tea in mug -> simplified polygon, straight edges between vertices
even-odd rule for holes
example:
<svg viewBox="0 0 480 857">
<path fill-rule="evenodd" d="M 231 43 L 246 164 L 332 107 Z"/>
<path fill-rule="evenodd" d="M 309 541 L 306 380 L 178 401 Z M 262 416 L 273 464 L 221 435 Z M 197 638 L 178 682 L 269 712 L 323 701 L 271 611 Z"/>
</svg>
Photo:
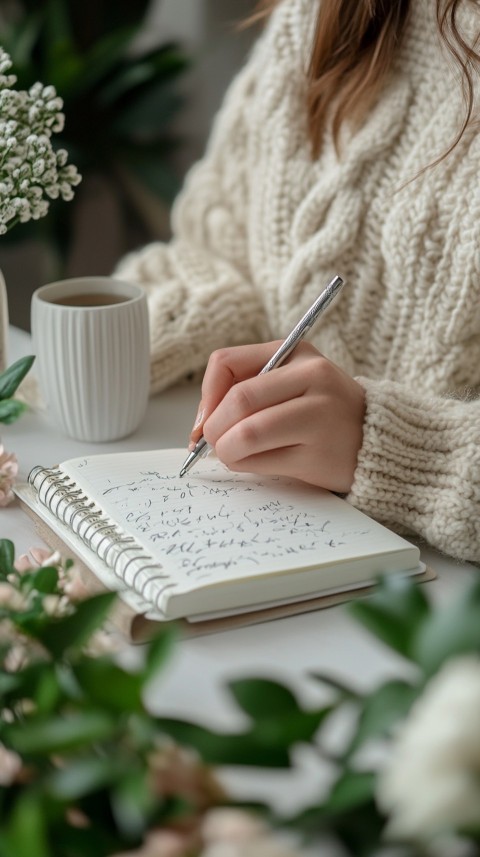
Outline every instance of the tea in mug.
<svg viewBox="0 0 480 857">
<path fill-rule="evenodd" d="M 50 300 L 50 303 L 63 306 L 80 307 L 90 307 L 105 306 L 125 302 L 129 300 L 129 296 L 114 293 L 91 292 L 93 293 L 81 293 L 73 295 L 68 295 Z"/>
</svg>

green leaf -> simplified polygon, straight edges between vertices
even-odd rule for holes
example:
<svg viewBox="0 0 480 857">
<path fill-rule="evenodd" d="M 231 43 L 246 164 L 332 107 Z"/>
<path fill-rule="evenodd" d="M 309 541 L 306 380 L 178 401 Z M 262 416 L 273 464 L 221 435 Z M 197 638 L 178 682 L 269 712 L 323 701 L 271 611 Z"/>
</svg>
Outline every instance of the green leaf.
<svg viewBox="0 0 480 857">
<path fill-rule="evenodd" d="M 144 770 L 131 771 L 130 775 L 118 780 L 116 787 L 112 789 L 111 800 L 113 814 L 119 830 L 126 836 L 130 838 L 140 836 L 146 829 L 150 814 L 159 798 L 154 793 L 151 787 L 150 779 Z"/>
<path fill-rule="evenodd" d="M 280 746 L 275 742 L 270 743 L 261 736 L 257 737 L 252 731 L 244 734 L 225 734 L 215 733 L 207 728 L 185 721 L 158 717 L 157 723 L 164 733 L 180 744 L 197 750 L 204 761 L 211 764 L 251 766 L 279 768 L 290 768 L 290 756 L 287 746 Z"/>
<path fill-rule="evenodd" d="M 0 705 L 5 700 L 5 696 L 18 689 L 21 685 L 21 677 L 15 673 L 10 673 L 0 670 Z"/>
<path fill-rule="evenodd" d="M 33 694 L 38 713 L 41 715 L 45 715 L 55 711 L 55 709 L 59 702 L 61 696 L 61 692 L 56 672 L 51 664 L 48 665 L 42 664 L 39 669 L 36 685 Z"/>
<path fill-rule="evenodd" d="M 47 779 L 45 783 L 46 790 L 54 799 L 62 801 L 78 800 L 89 794 L 112 784 L 127 773 L 124 767 L 114 758 L 103 756 L 69 760 L 66 766 L 52 772 Z"/>
<path fill-rule="evenodd" d="M 11 574 L 14 569 L 13 567 L 15 556 L 15 552 L 14 543 L 8 539 L 0 539 L 0 579 L 5 580 L 6 577 Z"/>
<path fill-rule="evenodd" d="M 254 678 L 255 679 L 238 680 L 229 683 L 229 688 L 239 705 L 255 720 L 299 713 L 299 706 L 292 692 L 284 686 L 274 681 Z"/>
<path fill-rule="evenodd" d="M 353 615 L 358 620 L 376 636 L 393 649 L 405 657 L 411 659 L 412 655 L 413 642 L 421 626 L 430 613 L 430 607 L 421 586 L 401 575 L 391 575 L 383 576 L 378 587 L 372 595 L 352 602 L 347 608 Z"/>
<path fill-rule="evenodd" d="M 6 28 L 6 36 L 4 32 L 3 45 L 11 57 L 14 66 L 13 71 L 17 75 L 20 67 L 27 66 L 30 62 L 31 55 L 39 35 L 41 23 L 41 15 L 36 12 L 32 12 L 29 16 L 20 20 L 9 28 Z M 23 88 L 20 80 L 19 82 L 19 88 Z"/>
<path fill-rule="evenodd" d="M 329 706 L 313 711 L 292 713 L 276 716 L 256 722 L 252 734 L 258 742 L 272 747 L 287 748 L 289 752 L 296 744 L 304 742 L 309 743 L 313 741 L 315 735 L 324 719 L 331 713 L 333 707 Z"/>
<path fill-rule="evenodd" d="M 110 818 L 110 807 L 105 807 L 105 816 L 101 821 L 91 822 L 91 815 L 89 827 L 81 827 L 70 825 L 67 820 L 58 820 L 55 829 L 55 839 L 58 850 L 48 852 L 50 857 L 89 857 L 103 857 L 124 852 L 124 848 L 132 845 L 120 839 L 112 829 L 112 825 L 105 824 L 105 817 Z M 15 857 L 15 855 L 8 855 L 8 857 Z"/>
<path fill-rule="evenodd" d="M 170 657 L 178 636 L 177 629 L 172 623 L 149 641 L 145 657 L 145 665 L 141 674 L 143 687 L 158 674 Z"/>
<path fill-rule="evenodd" d="M 468 652 L 480 652 L 480 582 L 477 578 L 455 598 L 433 612 L 419 630 L 414 645 L 414 655 L 416 659 L 428 675 L 434 674 L 442 665 L 449 658 Z"/>
<path fill-rule="evenodd" d="M 51 49 L 46 73 L 50 82 L 55 88 L 64 101 L 64 110 L 68 111 L 68 102 L 75 94 L 76 88 L 84 70 L 84 61 L 81 57 L 72 52 L 67 44 L 60 45 L 56 44 Z M 69 145 L 68 150 L 71 156 L 70 146 Z"/>
<path fill-rule="evenodd" d="M 5 400 L 0 400 L 0 422 L 7 424 L 15 422 L 26 409 L 26 404 L 14 399 L 9 399 Z"/>
<path fill-rule="evenodd" d="M 373 799 L 376 779 L 374 774 L 370 772 L 361 772 L 353 771 L 347 769 L 342 774 L 335 784 L 324 807 L 327 812 L 344 813 L 361 806 L 369 802 Z"/>
<path fill-rule="evenodd" d="M 136 96 L 142 94 L 142 86 L 145 90 L 149 85 L 162 86 L 171 82 L 188 68 L 190 64 L 185 55 L 180 51 L 175 43 L 170 43 L 159 47 L 148 53 L 141 56 L 127 57 L 126 60 L 101 88 L 99 94 L 99 103 L 104 106 L 111 106 L 121 98 Z"/>
<path fill-rule="evenodd" d="M 106 107 L 113 104 L 121 97 L 132 89 L 146 83 L 151 81 L 155 73 L 155 69 L 151 65 L 144 61 L 137 61 L 118 68 L 116 74 L 111 77 L 105 85 L 103 85 L 99 93 L 99 103 Z"/>
<path fill-rule="evenodd" d="M 50 79 L 55 82 L 60 95 L 64 98 L 67 117 L 67 135 L 75 118 L 70 118 L 69 109 L 70 105 L 81 101 L 83 112 L 87 106 L 82 102 L 86 98 L 91 99 L 93 104 L 101 104 L 100 95 L 105 80 L 109 80 L 117 71 L 129 49 L 129 46 L 139 31 L 139 21 L 134 25 L 124 27 L 106 34 L 83 53 L 79 52 L 67 42 L 58 42 L 50 55 Z M 69 151 L 72 156 L 70 144 Z"/>
<path fill-rule="evenodd" d="M 321 723 L 332 710 L 332 706 L 310 711 L 300 709 L 295 697 L 289 689 L 274 681 L 255 678 L 230 682 L 229 687 L 237 702 L 254 722 L 249 733 L 250 737 L 255 743 L 266 747 L 277 748 L 289 752 L 294 745 L 300 742 L 308 742 L 312 740 Z"/>
<path fill-rule="evenodd" d="M 50 594 L 57 591 L 59 574 L 57 568 L 49 566 L 44 566 L 31 575 L 31 582 L 34 588 L 39 592 L 43 594 Z"/>
<path fill-rule="evenodd" d="M 177 742 L 190 746 L 198 751 L 204 760 L 213 764 L 249 765 L 271 767 L 289 767 L 291 751 L 299 743 L 312 741 L 322 722 L 331 712 L 331 706 L 317 710 L 304 712 L 300 710 L 287 710 L 256 719 L 252 727 L 242 734 L 219 734 L 191 722 L 159 717 L 156 722 Z"/>
<path fill-rule="evenodd" d="M 86 696 L 95 704 L 107 711 L 112 710 L 121 713 L 143 710 L 142 695 L 142 678 L 137 674 L 127 672 L 107 658 L 93 657 L 95 658 L 83 658 L 78 664 L 73 667 L 73 672 Z"/>
<path fill-rule="evenodd" d="M 35 356 L 26 356 L 18 360 L 5 370 L 0 376 L 0 400 L 11 398 L 21 382 L 30 369 L 35 359 Z"/>
<path fill-rule="evenodd" d="M 49 848 L 47 839 L 46 820 L 40 794 L 24 789 L 14 805 L 9 818 L 7 834 L 7 841 L 12 855 L 16 857 L 50 857 L 51 853 Z"/>
<path fill-rule="evenodd" d="M 150 138 L 160 131 L 164 131 L 165 127 L 174 117 L 184 102 L 183 97 L 176 92 L 162 86 L 156 86 L 150 88 L 142 94 L 137 96 L 130 107 L 125 107 L 112 124 L 112 129 L 121 136 L 140 138 Z"/>
<path fill-rule="evenodd" d="M 78 79 L 75 93 L 90 91 L 108 74 L 113 72 L 126 52 L 129 45 L 138 32 L 140 21 L 135 24 L 123 27 L 107 34 L 94 44 L 86 56 L 85 68 L 83 74 Z M 70 91 L 73 92 L 73 86 Z"/>
<path fill-rule="evenodd" d="M 339 847 L 342 855 L 354 857 L 379 857 L 380 853 L 384 854 L 383 837 L 384 819 L 377 809 L 374 796 L 376 778 L 373 773 L 347 769 L 341 774 L 324 803 L 314 805 L 305 809 L 290 821 L 289 827 L 296 831 L 303 830 L 307 836 L 318 837 L 318 833 L 325 833 Z M 403 857 L 407 857 L 407 853 L 402 850 Z"/>
<path fill-rule="evenodd" d="M 108 739 L 113 736 L 117 728 L 115 718 L 102 711 L 91 710 L 68 715 L 43 718 L 31 718 L 20 724 L 15 724 L 7 726 L 3 733 L 4 742 L 20 754 L 40 754 L 45 755 L 90 746 L 92 742 Z"/>
<path fill-rule="evenodd" d="M 47 0 L 45 14 L 44 41 L 43 45 L 45 53 L 45 71 L 48 81 L 55 86 L 58 86 L 57 71 L 59 67 L 58 58 L 60 54 L 64 59 L 78 62 L 78 55 L 76 51 L 72 28 L 68 13 L 68 7 L 60 0 Z"/>
<path fill-rule="evenodd" d="M 67 649 L 80 649 L 90 637 L 104 622 L 116 597 L 116 593 L 103 593 L 76 604 L 75 613 L 51 622 L 43 630 L 39 631 L 39 639 L 55 657 L 60 658 Z"/>
<path fill-rule="evenodd" d="M 347 699 L 359 699 L 359 693 L 336 677 L 315 671 L 308 673 L 309 677 L 325 685 L 336 693 L 340 700 Z"/>
<path fill-rule="evenodd" d="M 340 811 L 327 819 L 327 829 L 330 834 L 334 834 L 335 838 L 342 846 L 342 852 L 353 857 L 378 857 L 386 852 L 383 847 L 385 820 L 377 808 L 375 800 L 371 799 L 348 811 Z M 395 857 L 421 857 L 415 846 L 412 850 L 408 849 L 394 850 Z"/>
<path fill-rule="evenodd" d="M 44 612 L 42 607 L 40 595 L 36 598 L 27 609 L 22 609 L 11 612 L 10 616 L 17 629 L 26 634 L 37 639 L 41 639 L 41 633 L 51 620 Z"/>
<path fill-rule="evenodd" d="M 369 739 L 382 737 L 387 735 L 395 723 L 406 716 L 411 706 L 418 695 L 419 689 L 401 680 L 393 680 L 381 686 L 375 691 L 367 696 L 359 720 L 357 730 L 346 753 L 347 758 Z"/>
<path fill-rule="evenodd" d="M 52 688 L 47 687 L 52 681 L 50 663 L 43 661 L 36 661 L 26 665 L 13 674 L 5 673 L 0 673 L 0 695 L 3 704 L 12 706 L 20 699 L 34 699 L 38 710 L 44 713 L 42 706 L 45 698 L 52 693 Z M 7 729 L 9 724 L 5 724 Z M 53 681 L 56 686 L 55 679 Z"/>
</svg>

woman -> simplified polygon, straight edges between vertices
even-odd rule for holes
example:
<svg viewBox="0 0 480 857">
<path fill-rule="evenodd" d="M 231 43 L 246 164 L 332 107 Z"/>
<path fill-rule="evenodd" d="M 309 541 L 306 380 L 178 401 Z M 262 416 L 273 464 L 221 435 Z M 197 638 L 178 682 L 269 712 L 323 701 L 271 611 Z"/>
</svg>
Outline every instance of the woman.
<svg viewBox="0 0 480 857">
<path fill-rule="evenodd" d="M 472 0 L 283 0 L 261 3 L 270 20 L 245 67 L 232 84 L 220 112 L 204 159 L 191 170 L 173 213 L 174 238 L 168 246 L 156 243 L 123 260 L 118 273 L 143 283 L 149 294 L 152 326 L 152 380 L 155 391 L 204 367 L 213 350 L 202 387 L 202 401 L 190 443 L 203 434 L 231 469 L 288 474 L 345 494 L 351 503 L 398 530 L 419 534 L 441 549 L 464 559 L 480 559 L 480 193 L 480 140 L 473 117 L 478 93 L 476 40 L 480 31 L 480 11 Z M 337 271 L 348 283 L 317 326 L 311 344 L 303 343 L 285 365 L 266 375 L 254 377 L 275 349 L 275 343 L 230 347 L 284 337 Z"/>
</svg>

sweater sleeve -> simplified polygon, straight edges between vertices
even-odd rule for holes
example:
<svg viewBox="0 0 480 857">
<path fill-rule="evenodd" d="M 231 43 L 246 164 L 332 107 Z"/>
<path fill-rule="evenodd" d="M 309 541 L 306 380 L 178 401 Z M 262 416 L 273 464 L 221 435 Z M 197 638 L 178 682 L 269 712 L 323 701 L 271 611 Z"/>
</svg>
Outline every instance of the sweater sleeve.
<svg viewBox="0 0 480 857">
<path fill-rule="evenodd" d="M 444 552 L 463 560 L 480 561 L 480 399 L 463 400 L 436 396 L 421 399 L 402 385 L 387 381 L 375 381 L 357 378 L 366 391 L 367 406 L 363 442 L 351 491 L 348 498 L 351 503 L 373 517 L 398 530 L 419 535 Z"/>
<path fill-rule="evenodd" d="M 149 305 L 151 349 L 151 385 L 154 392 L 203 370 L 211 352 L 218 347 L 260 341 L 268 337 L 268 325 L 264 308 L 251 276 L 248 241 L 248 203 L 249 113 L 255 87 L 262 46 L 261 38 L 244 68 L 231 84 L 216 120 L 204 158 L 190 170 L 172 213 L 173 238 L 170 243 L 155 242 L 121 259 L 114 276 L 140 283 L 146 289 Z"/>
</svg>

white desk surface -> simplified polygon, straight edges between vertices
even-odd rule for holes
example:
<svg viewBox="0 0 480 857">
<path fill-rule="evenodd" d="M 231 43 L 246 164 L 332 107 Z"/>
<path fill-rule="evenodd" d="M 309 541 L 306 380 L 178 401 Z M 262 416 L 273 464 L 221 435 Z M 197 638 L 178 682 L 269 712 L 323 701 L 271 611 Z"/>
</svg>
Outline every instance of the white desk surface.
<svg viewBox="0 0 480 857">
<path fill-rule="evenodd" d="M 169 666 L 152 685 L 150 703 L 155 709 L 172 716 L 195 717 L 213 727 L 232 729 L 245 723 L 225 689 L 225 682 L 233 678 L 259 676 L 280 680 L 294 690 L 302 700 L 313 705 L 321 699 L 321 690 L 316 682 L 308 678 L 308 672 L 324 671 L 365 689 L 402 672 L 403 663 L 352 621 L 344 607 L 337 607 L 260 625 L 180 642 Z M 131 436 L 115 443 L 87 444 L 63 436 L 49 420 L 48 413 L 27 412 L 12 426 L 0 426 L 0 432 L 5 448 L 17 454 L 23 478 L 36 463 L 48 466 L 78 455 L 185 445 L 199 399 L 200 387 L 178 387 L 152 399 L 142 426 Z M 236 771 L 226 775 L 227 782 L 239 797 L 273 800 L 278 810 L 290 813 L 318 792 L 324 773 L 316 759 L 299 749 L 298 766 L 293 772 L 265 774 Z M 476 572 L 472 567 L 449 559 L 430 549 L 422 550 L 422 558 L 439 574 L 436 581 L 427 584 L 430 596 L 438 602 L 445 601 Z M 18 554 L 42 544 L 29 517 L 15 504 L 0 510 L 0 536 L 11 538 L 15 543 Z M 9 362 L 33 351 L 29 334 L 10 328 Z"/>
</svg>

